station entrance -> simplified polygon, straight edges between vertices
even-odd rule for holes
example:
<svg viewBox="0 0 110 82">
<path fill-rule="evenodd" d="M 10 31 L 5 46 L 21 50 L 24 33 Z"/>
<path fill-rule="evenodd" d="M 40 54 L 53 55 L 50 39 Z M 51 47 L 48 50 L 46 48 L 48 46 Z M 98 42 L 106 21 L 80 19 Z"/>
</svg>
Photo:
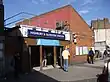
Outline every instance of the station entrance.
<svg viewBox="0 0 110 82">
<path fill-rule="evenodd" d="M 63 50 L 63 47 L 61 46 L 56 46 L 56 56 L 54 56 L 54 46 L 42 46 L 42 61 L 44 57 L 43 57 L 45 53 L 47 61 L 47 66 L 50 65 L 52 65 L 53 67 L 54 63 L 54 57 L 56 57 L 56 64 L 60 66 L 62 65 L 60 64 L 64 62 L 63 61 L 61 54 Z M 40 46 L 29 46 L 30 48 L 31 57 L 30 55 L 31 59 L 30 57 L 31 60 L 31 65 L 32 69 L 34 67 L 39 67 L 40 65 Z"/>
</svg>

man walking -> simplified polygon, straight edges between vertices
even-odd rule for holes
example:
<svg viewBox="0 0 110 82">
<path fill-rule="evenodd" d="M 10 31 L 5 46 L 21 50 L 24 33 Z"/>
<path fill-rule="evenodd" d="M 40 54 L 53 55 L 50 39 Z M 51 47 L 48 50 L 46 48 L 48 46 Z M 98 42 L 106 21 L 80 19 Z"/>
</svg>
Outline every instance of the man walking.
<svg viewBox="0 0 110 82">
<path fill-rule="evenodd" d="M 93 64 L 95 63 L 93 62 L 94 59 L 93 59 L 94 58 L 94 53 L 91 47 L 88 54 L 88 57 L 90 57 L 90 60 L 87 61 L 90 61 L 88 63 L 90 63 L 90 64 L 92 63 Z M 89 59 L 89 58 L 88 59 Z"/>
<path fill-rule="evenodd" d="M 47 67 L 47 59 L 45 50 L 44 49 L 43 59 L 42 63 L 43 67 Z"/>
<path fill-rule="evenodd" d="M 67 72 L 68 72 L 68 56 L 70 56 L 70 54 L 68 48 L 66 47 L 64 51 L 63 50 L 62 54 L 64 61 L 64 71 Z"/>
<path fill-rule="evenodd" d="M 18 53 L 17 52 L 14 56 L 15 65 L 14 63 L 15 73 L 14 71 L 15 78 L 18 78 L 19 77 L 20 65 L 20 54 Z"/>
</svg>

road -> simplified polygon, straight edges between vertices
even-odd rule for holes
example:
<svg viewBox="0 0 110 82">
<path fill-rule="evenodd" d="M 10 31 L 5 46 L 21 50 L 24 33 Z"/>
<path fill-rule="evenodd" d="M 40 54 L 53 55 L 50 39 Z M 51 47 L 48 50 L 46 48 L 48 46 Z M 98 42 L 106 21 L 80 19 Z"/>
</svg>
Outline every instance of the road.
<svg viewBox="0 0 110 82">
<path fill-rule="evenodd" d="M 93 64 L 87 64 L 87 63 L 75 65 L 69 67 L 69 71 L 67 72 L 65 72 L 61 69 L 56 68 L 52 69 L 50 69 L 42 71 L 35 71 L 35 70 L 31 73 L 29 74 L 21 75 L 19 79 L 10 79 L 10 78 L 6 80 L 1 80 L 0 82 L 34 82 L 45 81 L 49 81 L 47 82 L 51 81 L 56 82 L 62 81 L 62 82 L 66 81 L 69 82 L 67 81 L 78 82 L 96 82 L 96 75 L 100 73 L 101 73 L 104 63 L 104 61 L 102 60 L 98 61 L 97 61 Z"/>
</svg>

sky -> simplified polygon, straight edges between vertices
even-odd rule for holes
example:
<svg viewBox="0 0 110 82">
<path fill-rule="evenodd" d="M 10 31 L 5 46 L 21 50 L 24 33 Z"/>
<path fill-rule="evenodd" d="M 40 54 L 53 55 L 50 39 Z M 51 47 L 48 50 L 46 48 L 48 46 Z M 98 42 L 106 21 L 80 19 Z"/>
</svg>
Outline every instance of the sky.
<svg viewBox="0 0 110 82">
<path fill-rule="evenodd" d="M 10 24 L 8 24 L 17 20 L 21 20 L 25 18 L 29 18 L 34 16 L 42 14 L 46 12 L 48 12 L 55 9 L 62 7 L 69 4 L 72 5 L 72 6 L 82 17 L 87 23 L 88 24 L 90 25 L 92 19 L 93 20 L 99 18 L 105 18 L 103 17 L 110 18 L 110 8 L 109 3 L 110 5 L 110 0 L 4 0 L 5 14 L 5 19 L 6 19 L 16 14 L 22 12 L 26 12 L 30 14 L 21 14 L 17 16 L 6 21 L 5 24 L 8 27 L 12 26 L 15 23 Z"/>
</svg>

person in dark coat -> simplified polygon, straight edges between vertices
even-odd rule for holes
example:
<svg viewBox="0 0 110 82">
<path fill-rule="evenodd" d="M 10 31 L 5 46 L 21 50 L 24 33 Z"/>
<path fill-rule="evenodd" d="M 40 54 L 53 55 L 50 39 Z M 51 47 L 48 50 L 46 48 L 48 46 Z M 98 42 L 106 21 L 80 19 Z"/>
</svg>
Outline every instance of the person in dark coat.
<svg viewBox="0 0 110 82">
<path fill-rule="evenodd" d="M 94 60 L 93 62 L 94 58 L 93 60 L 94 56 L 94 53 L 91 47 L 88 54 L 88 63 L 92 64 L 90 63 L 94 64 Z M 90 58 L 89 59 L 89 57 L 90 57 Z"/>
<path fill-rule="evenodd" d="M 15 71 L 14 72 L 15 78 L 18 78 L 19 77 L 18 73 L 19 75 L 20 67 L 20 54 L 18 53 L 14 55 L 14 63 L 15 61 L 14 66 Z"/>
</svg>

